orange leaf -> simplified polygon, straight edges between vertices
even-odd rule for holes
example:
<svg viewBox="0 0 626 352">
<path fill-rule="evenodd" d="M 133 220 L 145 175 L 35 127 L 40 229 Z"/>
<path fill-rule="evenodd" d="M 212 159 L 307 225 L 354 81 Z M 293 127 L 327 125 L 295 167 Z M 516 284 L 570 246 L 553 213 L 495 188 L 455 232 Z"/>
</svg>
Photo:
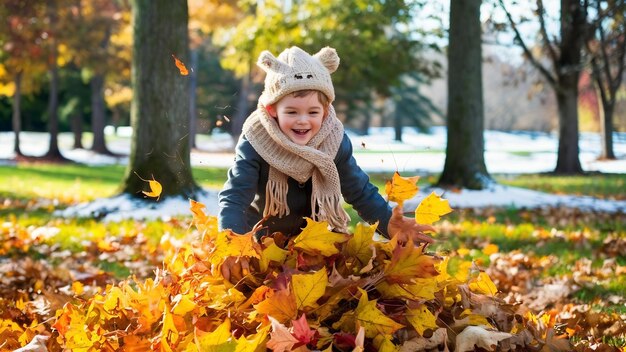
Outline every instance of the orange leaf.
<svg viewBox="0 0 626 352">
<path fill-rule="evenodd" d="M 184 63 L 178 59 L 175 55 L 171 54 L 174 59 L 175 64 L 176 66 L 179 70 L 181 75 L 185 76 L 189 74 L 189 72 Z"/>
<path fill-rule="evenodd" d="M 436 221 L 440 219 L 440 217 L 451 212 L 452 210 L 448 203 L 448 200 L 443 199 L 435 193 L 433 192 L 422 201 L 416 209 L 415 212 L 415 219 L 417 223 L 422 224 L 432 224 Z"/>
<path fill-rule="evenodd" d="M 403 177 L 396 171 L 393 176 L 391 180 L 387 181 L 385 188 L 385 192 L 388 196 L 388 199 L 401 205 L 406 200 L 410 199 L 416 195 L 418 191 L 418 188 L 416 184 L 419 179 L 419 176 L 409 177 Z"/>
<path fill-rule="evenodd" d="M 288 289 L 285 289 L 280 291 L 275 291 L 273 295 L 269 295 L 265 300 L 254 306 L 258 313 L 265 314 L 274 318 L 279 322 L 284 323 L 290 320 L 294 320 L 296 318 L 297 314 L 296 302 L 294 296 L 290 293 Z"/>
<path fill-rule="evenodd" d="M 435 265 L 438 260 L 431 256 L 423 254 L 422 247 L 415 247 L 411 241 L 405 246 L 397 246 L 393 252 L 392 259 L 385 268 L 385 275 L 388 282 L 401 283 L 405 283 L 410 284 L 414 278 L 430 278 L 438 275 Z"/>
</svg>

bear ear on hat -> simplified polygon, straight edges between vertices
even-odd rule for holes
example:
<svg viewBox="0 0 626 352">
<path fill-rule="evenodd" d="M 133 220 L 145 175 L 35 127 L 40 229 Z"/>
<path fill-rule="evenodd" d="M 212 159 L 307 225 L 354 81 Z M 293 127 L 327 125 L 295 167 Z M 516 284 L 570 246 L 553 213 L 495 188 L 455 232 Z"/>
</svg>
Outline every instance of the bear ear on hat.
<svg viewBox="0 0 626 352">
<path fill-rule="evenodd" d="M 257 61 L 257 65 L 262 68 L 265 72 L 274 71 L 274 72 L 279 71 L 279 66 L 283 65 L 282 64 L 277 58 L 272 55 L 269 51 L 265 50 L 260 55 Z"/>
<path fill-rule="evenodd" d="M 339 65 L 340 60 L 338 55 L 335 49 L 330 47 L 323 48 L 317 53 L 313 56 L 316 58 L 327 68 L 330 73 L 332 73 L 336 71 Z"/>
</svg>

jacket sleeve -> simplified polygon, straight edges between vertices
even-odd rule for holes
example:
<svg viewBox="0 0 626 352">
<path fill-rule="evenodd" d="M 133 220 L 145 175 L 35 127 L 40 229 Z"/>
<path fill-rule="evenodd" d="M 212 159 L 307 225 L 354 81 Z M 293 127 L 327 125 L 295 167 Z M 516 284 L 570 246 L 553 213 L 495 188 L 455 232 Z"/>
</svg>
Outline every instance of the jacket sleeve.
<svg viewBox="0 0 626 352">
<path fill-rule="evenodd" d="M 342 195 L 347 203 L 351 204 L 361 218 L 371 224 L 379 220 L 377 231 L 388 238 L 387 228 L 392 212 L 391 208 L 382 196 L 378 193 L 378 188 L 369 182 L 369 177 L 357 164 L 354 158 L 352 144 L 348 136 L 344 133 L 344 137 L 338 151 L 335 161 L 340 177 Z"/>
<path fill-rule="evenodd" d="M 252 229 L 248 223 L 247 212 L 251 205 L 257 192 L 261 161 L 262 159 L 243 134 L 236 147 L 236 152 L 234 165 L 228 170 L 228 178 L 218 196 L 219 211 L 218 220 L 218 226 L 220 230 L 230 229 L 236 233 L 243 234 L 248 232 Z"/>
</svg>

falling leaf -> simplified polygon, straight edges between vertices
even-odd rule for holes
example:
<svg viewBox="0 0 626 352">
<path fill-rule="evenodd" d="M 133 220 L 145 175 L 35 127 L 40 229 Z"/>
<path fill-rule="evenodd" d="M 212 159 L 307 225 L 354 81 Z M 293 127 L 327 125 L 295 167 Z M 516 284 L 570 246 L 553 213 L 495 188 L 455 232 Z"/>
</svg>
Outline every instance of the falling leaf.
<svg viewBox="0 0 626 352">
<path fill-rule="evenodd" d="M 311 274 L 298 274 L 292 276 L 292 284 L 293 292 L 295 296 L 297 309 L 301 310 L 305 307 L 316 307 L 317 305 L 316 301 L 324 295 L 328 282 L 328 275 L 325 267 L 321 267 L 323 268 Z"/>
<path fill-rule="evenodd" d="M 419 179 L 419 176 L 407 177 L 403 177 L 396 171 L 393 176 L 391 180 L 387 181 L 385 187 L 385 192 L 388 196 L 388 200 L 398 203 L 400 206 L 406 200 L 410 199 L 416 195 L 419 189 L 416 184 Z"/>
<path fill-rule="evenodd" d="M 431 193 L 431 194 L 421 201 L 415 211 L 415 219 L 417 223 L 422 224 L 427 224 L 429 225 L 440 219 L 440 217 L 451 212 L 452 210 L 449 205 L 447 200 L 443 199 L 434 192 Z"/>
<path fill-rule="evenodd" d="M 154 176 L 152 176 L 152 180 L 147 180 L 138 175 L 136 171 L 135 173 L 141 180 L 149 183 L 150 191 L 148 192 L 146 191 L 142 191 L 143 194 L 149 197 L 156 197 L 158 202 L 159 201 L 161 193 L 162 193 L 162 186 L 159 182 L 154 179 Z"/>
<path fill-rule="evenodd" d="M 179 70 L 181 75 L 185 76 L 189 74 L 189 72 L 184 63 L 178 59 L 175 55 L 172 54 L 172 56 L 174 60 L 176 66 Z"/>
<path fill-rule="evenodd" d="M 312 254 L 320 254 L 323 256 L 330 256 L 339 252 L 339 251 L 335 244 L 338 243 L 347 241 L 349 237 L 340 233 L 335 233 L 328 230 L 328 223 L 325 221 L 317 222 L 309 218 L 306 218 L 307 225 L 299 235 L 294 240 L 295 247 Z"/>
</svg>

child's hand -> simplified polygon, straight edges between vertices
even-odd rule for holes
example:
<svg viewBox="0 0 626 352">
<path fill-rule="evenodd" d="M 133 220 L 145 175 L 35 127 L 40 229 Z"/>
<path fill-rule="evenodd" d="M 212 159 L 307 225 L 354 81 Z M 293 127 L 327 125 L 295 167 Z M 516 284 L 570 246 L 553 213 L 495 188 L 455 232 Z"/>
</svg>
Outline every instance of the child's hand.
<svg viewBox="0 0 626 352">
<path fill-rule="evenodd" d="M 230 282 L 235 285 L 250 273 L 250 268 L 249 261 L 247 257 L 228 257 L 221 266 L 221 272 L 224 279 Z"/>
<path fill-rule="evenodd" d="M 415 223 L 415 219 L 403 216 L 403 207 L 398 204 L 393 210 L 388 226 L 388 233 L 390 237 L 397 236 L 397 239 L 402 242 L 407 242 L 412 239 L 415 244 L 422 243 L 431 243 L 435 240 L 423 233 L 427 231 L 435 232 L 434 228 L 429 225 L 423 225 Z"/>
</svg>

